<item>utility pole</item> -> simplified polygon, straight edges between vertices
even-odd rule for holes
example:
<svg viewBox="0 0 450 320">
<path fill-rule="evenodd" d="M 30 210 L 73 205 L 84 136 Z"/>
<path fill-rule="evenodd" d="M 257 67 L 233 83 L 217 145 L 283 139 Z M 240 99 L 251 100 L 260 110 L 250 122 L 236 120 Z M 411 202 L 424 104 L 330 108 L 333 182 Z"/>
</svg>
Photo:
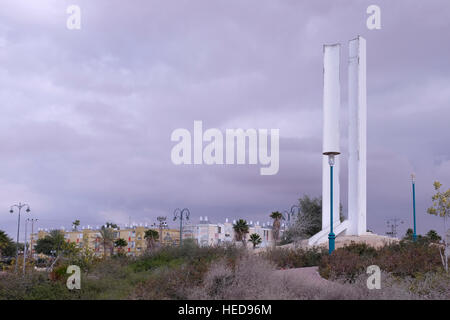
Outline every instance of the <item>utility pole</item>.
<svg viewBox="0 0 450 320">
<path fill-rule="evenodd" d="M 413 228 L 414 226 L 413 233 L 413 241 L 415 242 L 417 241 L 416 224 L 416 210 L 415 191 L 415 186 L 416 178 L 414 172 L 411 176 L 412 180 L 413 206 Z"/>
<path fill-rule="evenodd" d="M 166 221 L 167 217 L 163 216 L 158 216 L 157 219 L 159 223 L 158 228 L 159 226 L 159 240 L 161 247 L 162 245 L 163 239 L 162 230 L 167 226 L 167 222 Z"/>
<path fill-rule="evenodd" d="M 27 229 L 28 221 L 31 219 L 26 219 L 25 222 L 25 229 L 24 242 L 24 246 L 23 263 L 23 276 L 25 276 L 26 269 L 26 265 L 27 247 Z"/>
<path fill-rule="evenodd" d="M 387 223 L 387 227 L 391 229 L 391 231 L 385 233 L 388 235 L 394 238 L 397 238 L 397 226 L 398 228 L 399 224 L 403 224 L 403 220 L 396 218 L 391 218 L 393 219 L 388 219 L 386 223 Z"/>
<path fill-rule="evenodd" d="M 39 220 L 37 219 L 32 218 L 31 220 L 30 218 L 32 225 L 32 229 L 30 237 L 30 259 L 34 258 L 33 257 L 33 248 L 34 232 L 34 222 L 36 222 Z"/>
</svg>

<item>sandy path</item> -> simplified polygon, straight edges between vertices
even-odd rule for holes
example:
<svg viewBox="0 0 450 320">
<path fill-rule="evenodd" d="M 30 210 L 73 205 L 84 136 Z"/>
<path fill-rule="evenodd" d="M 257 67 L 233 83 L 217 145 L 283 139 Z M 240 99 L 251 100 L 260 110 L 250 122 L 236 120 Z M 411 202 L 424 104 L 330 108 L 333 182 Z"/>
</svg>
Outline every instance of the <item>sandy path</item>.
<svg viewBox="0 0 450 320">
<path fill-rule="evenodd" d="M 279 270 L 275 271 L 276 276 L 282 277 L 292 283 L 298 283 L 298 285 L 306 286 L 315 288 L 320 289 L 325 289 L 333 287 L 338 287 L 342 286 L 338 283 L 327 280 L 321 277 L 318 271 L 318 267 L 307 267 L 303 268 L 296 268 L 283 270 Z"/>
</svg>

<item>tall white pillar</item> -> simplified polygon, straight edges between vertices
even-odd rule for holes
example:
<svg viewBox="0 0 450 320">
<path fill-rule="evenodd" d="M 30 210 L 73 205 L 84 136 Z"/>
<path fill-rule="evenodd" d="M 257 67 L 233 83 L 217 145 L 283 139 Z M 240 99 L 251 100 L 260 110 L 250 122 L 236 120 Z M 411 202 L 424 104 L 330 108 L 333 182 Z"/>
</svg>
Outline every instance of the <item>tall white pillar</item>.
<svg viewBox="0 0 450 320">
<path fill-rule="evenodd" d="M 323 104 L 323 152 L 334 151 L 340 152 L 340 135 L 339 131 L 340 107 L 340 44 L 324 45 L 324 62 L 323 77 L 324 81 Z M 328 161 L 328 156 L 322 155 L 323 166 L 322 175 L 322 230 L 326 230 L 330 228 L 330 167 Z M 339 172 L 340 165 L 339 156 L 336 155 L 333 178 L 333 225 L 336 226 L 340 223 L 339 214 L 340 195 Z"/>
<path fill-rule="evenodd" d="M 366 233 L 366 170 L 367 118 L 366 79 L 366 40 L 359 35 L 357 38 L 349 42 L 348 83 L 349 118 L 348 179 L 348 217 L 350 224 L 347 234 L 354 235 L 360 235 Z"/>
</svg>

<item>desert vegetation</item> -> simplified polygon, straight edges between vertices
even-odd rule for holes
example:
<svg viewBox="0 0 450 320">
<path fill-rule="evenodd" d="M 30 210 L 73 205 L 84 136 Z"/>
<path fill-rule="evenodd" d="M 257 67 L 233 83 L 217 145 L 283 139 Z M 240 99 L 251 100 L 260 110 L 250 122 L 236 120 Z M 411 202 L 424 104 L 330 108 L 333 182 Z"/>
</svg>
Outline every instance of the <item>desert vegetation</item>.
<svg viewBox="0 0 450 320">
<path fill-rule="evenodd" d="M 305 197 L 299 200 L 299 212 L 283 240 L 293 244 L 256 249 L 261 242 L 260 236 L 255 233 L 249 235 L 249 225 L 242 218 L 234 224 L 235 242 L 228 245 L 199 247 L 194 240 L 186 239 L 181 246 L 168 246 L 156 245 L 160 235 L 154 230 L 146 232 L 145 237 L 149 249 L 139 257 L 128 256 L 122 252 L 127 240 L 113 238 L 110 231 L 115 225 L 109 222 L 102 228 L 100 242 L 105 251 L 110 251 L 110 255 L 96 256 L 88 247 L 78 248 L 72 243 L 66 243 L 60 231 L 53 231 L 36 243 L 36 252 L 52 257 L 49 261 L 30 260 L 25 267 L 26 275 L 14 272 L 15 243 L 4 233 L 0 232 L 0 254 L 11 258 L 2 262 L 3 270 L 0 274 L 0 299 L 215 299 L 219 300 L 268 299 L 450 299 L 450 276 L 448 272 L 448 253 L 445 249 L 446 245 L 436 231 L 430 230 L 426 235 L 413 238 L 413 231 L 409 228 L 401 241 L 375 248 L 363 243 L 354 243 L 338 248 L 329 256 L 327 249 L 322 247 L 306 248 L 295 244 L 297 240 L 309 237 L 320 227 L 320 199 Z M 81 270 L 81 290 L 68 290 L 66 283 L 69 276 L 67 269 L 69 265 L 78 265 Z M 381 289 L 371 289 L 367 287 L 367 267 L 377 265 L 381 271 Z M 440 192 L 434 199 L 436 203 L 430 213 L 446 217 L 448 213 L 447 201 Z M 276 210 L 270 215 L 278 232 L 283 215 Z M 36 269 L 37 266 L 46 266 L 45 271 Z M 80 222 L 74 221 L 74 230 Z M 437 192 L 440 186 L 435 184 Z M 253 246 L 247 247 L 249 241 Z"/>
<path fill-rule="evenodd" d="M 442 266 L 436 245 L 406 241 L 376 249 L 360 244 L 354 244 L 338 249 L 330 256 L 322 249 L 285 248 L 275 247 L 256 254 L 253 249 L 235 245 L 211 247 L 201 247 L 187 240 L 182 246 L 156 248 L 139 257 L 133 257 L 117 254 L 112 257 L 93 257 L 86 253 L 76 256 L 68 256 L 59 260 L 50 273 L 33 271 L 30 267 L 25 277 L 9 272 L 0 275 L 0 299 L 450 299 L 450 278 Z M 372 264 L 378 264 L 382 271 L 382 288 L 378 290 L 368 290 L 366 284 L 366 267 Z M 81 290 L 67 290 L 66 283 L 68 275 L 66 271 L 69 264 L 81 265 Z M 317 266 L 322 278 L 319 284 L 297 277 L 289 272 L 297 268 Z"/>
</svg>

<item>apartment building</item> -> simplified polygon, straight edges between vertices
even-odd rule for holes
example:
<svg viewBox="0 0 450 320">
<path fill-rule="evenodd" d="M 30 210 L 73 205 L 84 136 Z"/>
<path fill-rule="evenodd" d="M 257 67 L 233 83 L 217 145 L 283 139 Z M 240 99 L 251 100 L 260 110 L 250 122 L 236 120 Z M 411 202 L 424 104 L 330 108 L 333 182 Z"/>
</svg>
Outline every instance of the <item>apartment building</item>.
<svg viewBox="0 0 450 320">
<path fill-rule="evenodd" d="M 145 232 L 150 229 L 157 231 L 159 233 L 161 230 L 157 228 L 151 228 L 144 226 L 134 226 L 117 229 L 118 228 L 112 229 L 114 235 L 114 239 L 123 239 L 127 241 L 127 246 L 122 249 L 124 253 L 131 255 L 139 255 L 146 251 L 147 246 L 147 242 L 145 238 Z M 66 231 L 62 229 L 66 240 L 69 243 L 75 243 L 78 248 L 87 248 L 93 251 L 97 255 L 104 255 L 104 248 L 100 230 L 102 229 L 88 226 L 89 227 L 83 227 L 77 230 Z M 179 229 L 162 229 L 162 245 L 179 245 Z M 36 239 L 44 238 L 50 232 L 47 230 L 39 230 L 37 234 L 31 235 L 30 239 L 34 238 L 33 247 L 36 245 Z M 108 247 L 106 249 L 106 254 L 110 254 L 112 248 Z"/>
<path fill-rule="evenodd" d="M 189 224 L 183 227 L 183 239 L 195 239 L 198 244 L 202 246 L 218 245 L 235 241 L 235 233 L 233 227 L 234 222 L 236 221 L 230 222 L 227 218 L 224 223 L 214 223 L 208 220 L 208 216 L 200 217 L 198 224 Z M 272 227 L 269 225 L 264 224 L 262 225 L 258 222 L 249 221 L 249 232 L 246 236 L 246 241 L 248 241 L 250 234 L 256 233 L 260 235 L 262 242 L 258 247 L 265 247 L 273 245 L 274 241 Z"/>
<path fill-rule="evenodd" d="M 227 218 L 224 223 L 213 223 L 206 217 L 200 217 L 199 223 L 193 224 L 187 224 L 183 226 L 183 239 L 194 239 L 200 246 L 209 246 L 235 242 L 235 233 L 233 227 L 235 221 L 229 222 Z M 129 255 L 139 255 L 146 251 L 147 246 L 147 242 L 144 237 L 147 230 L 151 229 L 160 232 L 159 228 L 142 225 L 134 225 L 112 229 L 114 235 L 114 239 L 123 239 L 127 241 L 127 246 L 121 249 L 125 253 Z M 81 227 L 77 230 L 71 230 L 67 231 L 61 228 L 65 238 L 68 243 L 75 243 L 78 248 L 87 248 L 93 251 L 97 255 L 102 256 L 105 250 L 100 232 L 101 228 L 88 226 L 86 227 Z M 266 247 L 274 244 L 272 228 L 269 223 L 260 225 L 258 222 L 249 221 L 249 232 L 246 236 L 247 243 L 251 234 L 256 233 L 260 235 L 262 242 L 258 247 Z M 179 229 L 162 229 L 162 245 L 179 245 L 180 234 Z M 43 238 L 50 233 L 48 229 L 41 229 L 36 233 L 31 235 L 29 239 L 33 239 L 33 248 L 36 244 L 36 240 Z M 111 247 L 106 247 L 106 253 L 108 256 L 111 252 Z M 116 247 L 113 252 L 118 252 Z"/>
</svg>

